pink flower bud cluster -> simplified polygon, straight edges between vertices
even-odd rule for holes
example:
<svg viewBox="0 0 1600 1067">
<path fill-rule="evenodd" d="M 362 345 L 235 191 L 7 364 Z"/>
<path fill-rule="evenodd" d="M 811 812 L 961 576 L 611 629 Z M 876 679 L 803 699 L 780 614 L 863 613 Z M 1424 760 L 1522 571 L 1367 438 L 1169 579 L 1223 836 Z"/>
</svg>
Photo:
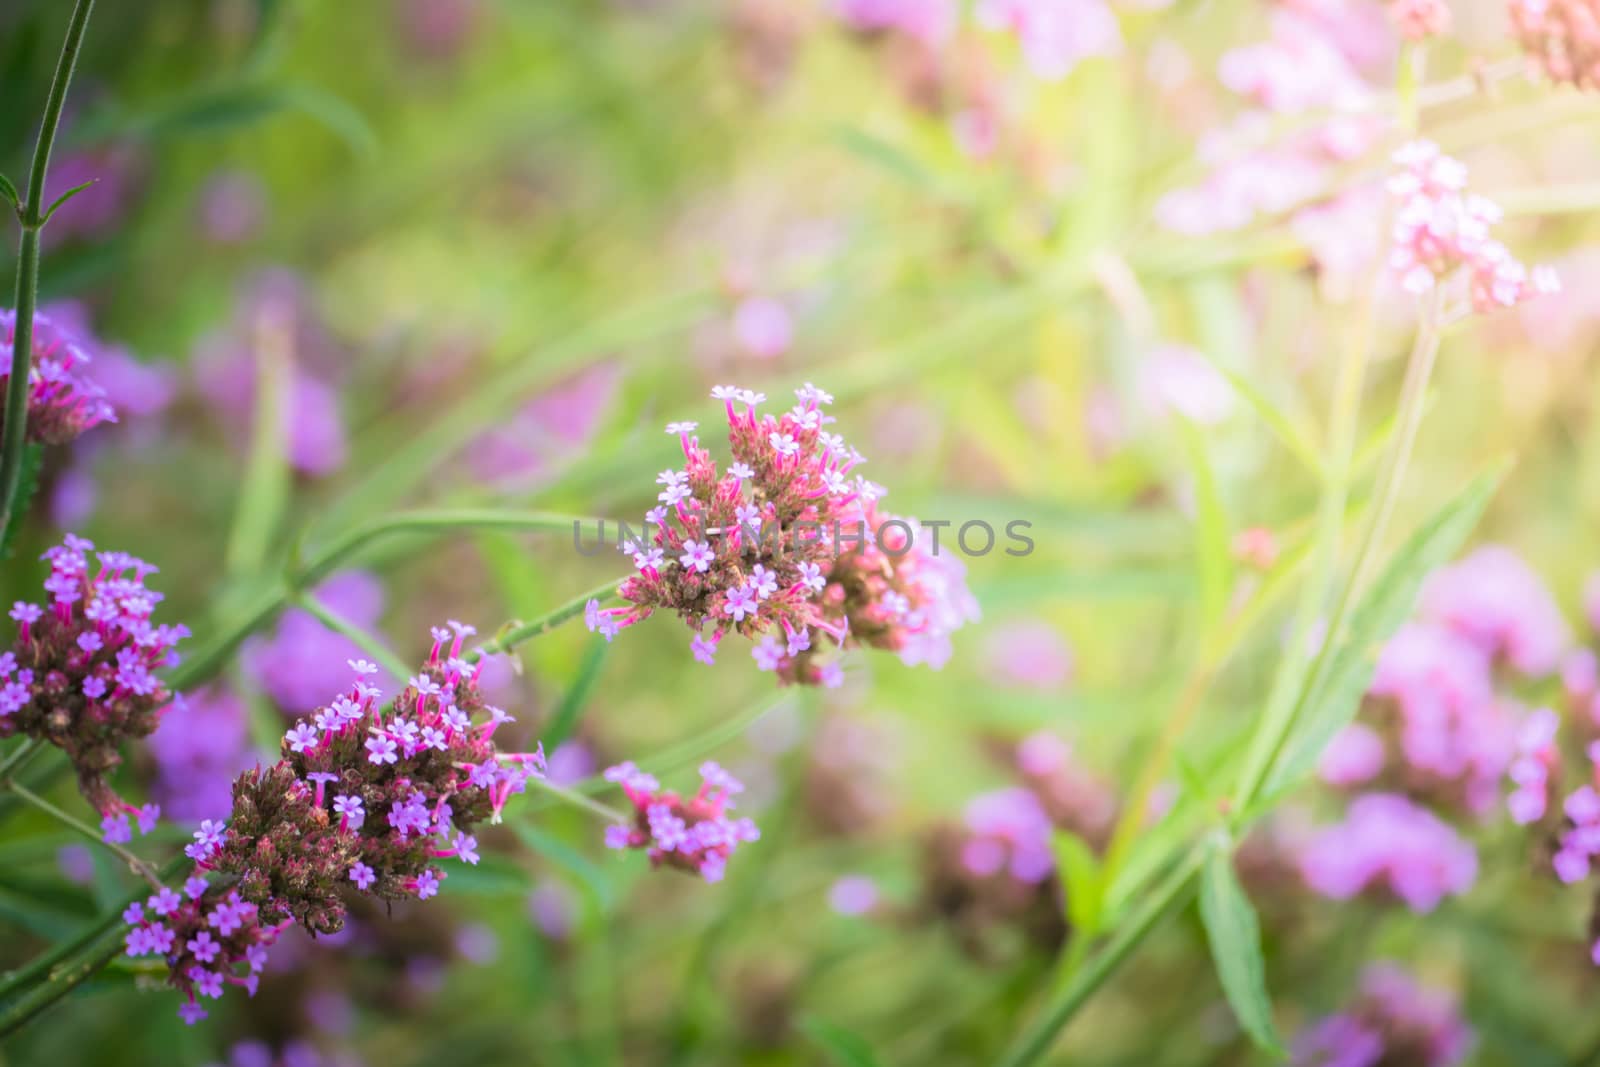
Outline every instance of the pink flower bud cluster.
<svg viewBox="0 0 1600 1067">
<path fill-rule="evenodd" d="M 1554 82 L 1569 84 L 1588 90 L 1600 88 L 1600 3 L 1595 0 L 1510 0 L 1508 8 L 1513 30 L 1530 62 Z"/>
<path fill-rule="evenodd" d="M 19 600 L 9 612 L 19 629 L 12 650 L 0 654 L 0 738 L 21 733 L 60 747 L 72 761 L 84 796 L 108 821 L 125 828 L 125 813 L 136 811 L 116 795 L 106 780 L 121 761 L 120 746 L 126 740 L 151 735 L 172 696 L 154 672 L 177 664 L 176 643 L 189 634 L 188 628 L 150 622 L 162 595 L 143 584 L 156 568 L 122 552 L 100 552 L 91 559 L 92 543 L 69 534 L 62 544 L 44 553 L 52 569 L 43 586 L 48 596 L 44 606 Z"/>
<path fill-rule="evenodd" d="M 1552 267 L 1537 267 L 1531 272 L 1490 234 L 1491 227 L 1500 221 L 1503 213 L 1491 200 L 1466 192 L 1466 166 L 1441 152 L 1434 143 L 1420 139 L 1404 146 L 1392 157 L 1399 169 L 1388 181 L 1388 189 L 1398 202 L 1389 262 L 1403 290 L 1420 296 L 1459 273 L 1464 276 L 1472 308 L 1481 313 L 1497 307 L 1512 307 L 1537 295 L 1559 292 L 1559 282 Z"/>
<path fill-rule="evenodd" d="M 71 332 L 42 314 L 35 314 L 31 346 L 31 361 L 29 366 L 26 438 L 27 442 L 60 446 L 100 423 L 117 421 L 115 413 L 102 388 L 82 373 L 92 359 L 87 339 Z M 9 384 L 15 342 L 16 312 L 0 309 L 0 392 Z"/>
<path fill-rule="evenodd" d="M 1179 234 L 1200 235 L 1243 228 L 1259 216 L 1288 212 L 1331 193 L 1338 166 L 1367 152 L 1383 134 L 1385 122 L 1370 111 L 1374 93 L 1338 32 L 1306 12 L 1285 4 L 1273 13 L 1269 39 L 1228 51 L 1219 62 L 1218 76 L 1226 87 L 1255 105 L 1228 125 L 1205 134 L 1197 152 L 1211 170 L 1202 183 L 1169 191 L 1155 206 L 1160 223 Z M 1281 117 L 1311 113 L 1331 113 L 1332 117 L 1285 137 Z"/>
<path fill-rule="evenodd" d="M 525 791 L 528 779 L 544 772 L 543 753 L 499 753 L 492 736 L 511 716 L 485 702 L 478 688 L 483 659 L 462 655 L 462 644 L 473 628 L 452 621 L 449 629 L 434 629 L 434 646 L 425 666 L 389 705 L 371 680 L 378 668 L 365 660 L 350 661 L 355 677 L 348 691 L 294 726 L 282 741 L 282 758 L 269 769 L 245 771 L 234 783 L 232 815 L 226 824 L 205 820 L 185 852 L 196 864 L 196 881 L 216 873 L 272 932 L 296 922 L 317 934 L 333 933 L 343 928 L 349 896 L 358 893 L 382 900 L 427 899 L 436 895 L 447 873 L 434 862 L 448 857 L 473 866 L 480 861 L 473 826 L 485 819 L 497 821 L 509 797 Z M 184 957 L 165 952 L 172 967 L 171 982 L 189 995 L 187 1013 L 194 1002 Z"/>
<path fill-rule="evenodd" d="M 726 813 L 734 807 L 732 797 L 743 791 L 744 785 L 714 762 L 704 763 L 700 769 L 702 784 L 694 795 L 686 799 L 676 793 L 662 790 L 657 780 L 628 762 L 608 768 L 604 778 L 620 785 L 634 809 L 633 825 L 610 825 L 605 832 L 605 845 L 615 849 L 646 849 L 653 866 L 665 865 L 698 874 L 708 882 L 720 882 L 724 876 L 728 859 L 740 843 L 759 840 L 759 831 L 749 818 L 730 818 Z"/>
<path fill-rule="evenodd" d="M 1450 31 L 1452 24 L 1452 13 L 1445 0 L 1389 0 L 1387 8 L 1390 19 L 1406 39 L 1415 42 L 1446 34 Z"/>
<path fill-rule="evenodd" d="M 696 633 L 690 647 L 697 660 L 710 664 L 722 639 L 731 631 L 758 642 L 753 654 L 762 669 L 776 671 L 785 682 L 834 686 L 843 681 L 839 663 L 819 656 L 824 639 L 837 646 L 865 645 L 897 652 L 907 663 L 941 665 L 949 652 L 948 634 L 976 615 L 976 605 L 964 585 L 960 561 L 919 544 L 915 523 L 881 516 L 873 503 L 885 490 L 852 472 L 864 459 L 826 426 L 834 420 L 821 410 L 833 398 L 808 383 L 789 412 L 757 416 L 764 394 L 719 385 L 712 395 L 724 402 L 733 462 L 721 473 L 689 423 L 673 423 L 667 430 L 679 436 L 685 458 L 685 469 L 664 471 L 658 478 L 660 505 L 646 515 L 646 536 L 627 545 L 637 571 L 618 590 L 630 606 L 605 609 L 591 601 L 585 614 L 589 628 L 610 637 L 663 607 L 675 611 Z"/>
<path fill-rule="evenodd" d="M 1466 1059 L 1476 1037 L 1462 1017 L 1457 1000 L 1445 992 L 1422 987 L 1410 975 L 1392 964 L 1380 963 L 1369 966 L 1363 976 L 1359 998 L 1344 1011 L 1319 1020 L 1296 1037 L 1291 1048 L 1292 1067 L 1376 1067 L 1380 1064 L 1404 1064 L 1419 1067 L 1455 1067 Z"/>
</svg>

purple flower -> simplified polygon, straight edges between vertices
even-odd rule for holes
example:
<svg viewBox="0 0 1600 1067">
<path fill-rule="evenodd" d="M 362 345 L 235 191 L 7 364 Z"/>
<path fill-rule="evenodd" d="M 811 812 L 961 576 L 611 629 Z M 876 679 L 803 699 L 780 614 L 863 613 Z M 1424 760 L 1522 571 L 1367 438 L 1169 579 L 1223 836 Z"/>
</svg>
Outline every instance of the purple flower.
<svg viewBox="0 0 1600 1067">
<path fill-rule="evenodd" d="M 1301 874 L 1313 890 L 1335 899 L 1347 899 L 1383 883 L 1415 912 L 1430 912 L 1444 896 L 1463 893 L 1475 882 L 1478 864 L 1474 847 L 1428 810 L 1399 795 L 1375 793 L 1362 796 L 1351 803 L 1344 822 L 1319 831 L 1303 846 L 1298 859 Z"/>
<path fill-rule="evenodd" d="M 396 742 L 388 736 L 377 736 L 367 740 L 365 747 L 369 754 L 368 761 L 374 764 L 396 763 L 398 759 Z"/>
<path fill-rule="evenodd" d="M 355 882 L 359 890 L 366 891 L 376 880 L 376 873 L 363 862 L 358 861 L 351 868 L 349 874 L 350 879 Z"/>
<path fill-rule="evenodd" d="M 303 753 L 316 747 L 319 737 L 317 730 L 307 722 L 300 722 L 286 734 L 285 739 L 293 752 Z"/>
<path fill-rule="evenodd" d="M 221 950 L 220 944 L 215 941 L 209 932 L 202 930 L 186 942 L 185 948 L 203 963 L 209 963 L 213 961 Z"/>
</svg>

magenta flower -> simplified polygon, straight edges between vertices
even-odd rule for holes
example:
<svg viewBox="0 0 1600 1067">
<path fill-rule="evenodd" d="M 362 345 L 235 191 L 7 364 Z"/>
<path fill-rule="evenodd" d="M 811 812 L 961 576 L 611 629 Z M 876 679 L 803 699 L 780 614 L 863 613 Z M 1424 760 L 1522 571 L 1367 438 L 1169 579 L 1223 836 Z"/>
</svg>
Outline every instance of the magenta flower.
<svg viewBox="0 0 1600 1067">
<path fill-rule="evenodd" d="M 950 656 L 949 634 L 978 615 L 976 603 L 965 587 L 963 567 L 952 550 L 943 552 L 915 523 L 879 514 L 875 502 L 884 490 L 853 473 L 863 457 L 825 426 L 833 421 L 821 407 L 833 398 L 810 383 L 795 393 L 799 402 L 783 415 L 756 415 L 764 395 L 720 385 L 711 394 L 723 401 L 733 462 L 724 475 L 685 424 L 675 424 L 685 459 L 684 469 L 658 475 L 672 501 L 650 512 L 647 533 L 654 547 L 629 546 L 641 566 L 618 590 L 628 606 L 603 609 L 591 602 L 585 613 L 589 628 L 607 637 L 663 608 L 673 610 L 697 634 L 690 647 L 697 660 L 709 663 L 723 636 L 734 631 L 754 641 L 757 665 L 778 673 L 782 682 L 832 686 L 842 682 L 842 671 L 828 656 L 834 648 L 863 645 L 897 652 L 906 663 L 939 666 Z"/>
<path fill-rule="evenodd" d="M 696 794 L 686 799 L 673 792 L 662 791 L 656 780 L 630 763 L 619 764 L 605 771 L 606 780 L 619 784 L 636 812 L 632 825 L 610 825 L 605 832 L 605 844 L 612 849 L 645 848 L 653 866 L 665 865 L 700 874 L 708 883 L 722 880 L 727 860 L 740 843 L 759 839 L 759 831 L 749 818 L 730 819 L 726 812 L 733 807 L 731 797 L 744 789 L 742 785 L 717 764 L 708 762 L 701 767 L 702 784 Z"/>
<path fill-rule="evenodd" d="M 64 543 L 44 553 L 52 571 L 44 583 L 49 608 L 19 602 L 10 613 L 20 628 L 13 650 L 0 655 L 0 738 L 22 733 L 62 748 L 77 769 L 80 789 L 89 803 L 114 823 L 107 833 L 120 834 L 127 814 L 139 815 L 141 828 L 149 822 L 148 814 L 120 799 L 106 781 L 121 761 L 121 742 L 153 733 L 170 695 L 154 672 L 177 664 L 175 645 L 189 633 L 185 626 L 152 625 L 151 618 L 162 597 L 143 583 L 156 568 L 121 552 L 101 552 L 91 559 L 92 543 L 69 534 Z"/>
<path fill-rule="evenodd" d="M 1372 793 L 1355 799 L 1348 809 L 1344 822 L 1320 830 L 1310 838 L 1297 857 L 1301 873 L 1310 888 L 1333 899 L 1349 899 L 1363 892 L 1386 888 L 1416 912 L 1429 912 L 1446 896 L 1464 893 L 1476 880 L 1478 864 L 1475 849 L 1433 813 L 1396 794 Z"/>
<path fill-rule="evenodd" d="M 92 338 L 69 331 L 42 313 L 35 313 L 28 391 L 26 441 L 61 446 L 102 422 L 116 422 L 116 415 L 102 388 L 83 373 L 93 361 Z M 0 389 L 9 382 L 16 323 L 15 311 L 0 309 Z"/>
</svg>

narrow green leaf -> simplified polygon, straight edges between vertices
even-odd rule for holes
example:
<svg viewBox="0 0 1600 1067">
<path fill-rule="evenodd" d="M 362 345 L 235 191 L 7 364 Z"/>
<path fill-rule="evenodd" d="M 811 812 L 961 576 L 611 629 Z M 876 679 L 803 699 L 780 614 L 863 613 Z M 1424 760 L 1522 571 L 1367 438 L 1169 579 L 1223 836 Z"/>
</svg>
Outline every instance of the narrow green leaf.
<svg viewBox="0 0 1600 1067">
<path fill-rule="evenodd" d="M 5 174 L 0 174 L 0 194 L 11 206 L 14 210 L 20 210 L 21 202 L 20 194 L 11 180 Z"/>
<path fill-rule="evenodd" d="M 800 1021 L 799 1028 L 810 1040 L 827 1052 L 838 1067 L 879 1067 L 880 1062 L 865 1039 L 849 1030 L 815 1017 L 809 1017 Z"/>
<path fill-rule="evenodd" d="M 601 912 L 608 912 L 615 900 L 609 878 L 598 866 L 576 849 L 541 828 L 520 820 L 507 822 L 514 833 L 530 848 L 547 860 L 574 876 L 593 898 Z"/>
<path fill-rule="evenodd" d="M 540 737 L 547 748 L 552 749 L 568 739 L 576 729 L 599 674 L 610 644 L 601 642 L 588 642 L 576 675 Z"/>
<path fill-rule="evenodd" d="M 1251 407 L 1275 436 L 1307 469 L 1320 478 L 1325 475 L 1325 467 L 1316 450 L 1300 431 L 1296 421 L 1275 405 L 1249 380 L 1234 370 L 1206 356 L 1214 368 L 1226 378 L 1234 389 Z"/>
<path fill-rule="evenodd" d="M 224 133 L 296 111 L 312 119 L 340 138 L 353 152 L 370 157 L 377 149 L 377 137 L 362 115 L 342 99 L 312 85 L 232 81 L 163 101 L 143 112 L 130 115 L 111 113 L 86 120 L 73 130 L 75 143 L 114 136 L 160 139 Z"/>
<path fill-rule="evenodd" d="M 843 127 L 834 131 L 833 139 L 850 154 L 911 186 L 928 191 L 935 190 L 941 183 L 939 177 L 899 147 L 858 127 Z"/>
<path fill-rule="evenodd" d="M 1052 847 L 1061 876 L 1066 917 L 1073 928 L 1073 937 L 1091 937 L 1098 931 L 1104 890 L 1100 861 L 1082 838 L 1068 831 L 1057 831 L 1052 837 Z"/>
<path fill-rule="evenodd" d="M 1266 780 L 1265 794 L 1272 796 L 1291 786 L 1312 769 L 1327 744 L 1354 716 L 1373 672 L 1380 647 L 1407 619 L 1427 574 L 1457 554 L 1476 525 L 1502 477 L 1503 467 L 1480 475 L 1409 537 L 1353 611 L 1348 631 L 1338 645 L 1330 651 L 1331 663 L 1314 692 L 1309 694 L 1301 721 Z"/>
<path fill-rule="evenodd" d="M 1200 909 L 1213 959 L 1223 990 L 1238 1021 L 1256 1044 L 1275 1055 L 1283 1055 L 1282 1043 L 1272 1018 L 1271 1004 L 1267 992 L 1257 916 L 1233 869 L 1231 852 L 1219 843 L 1207 857 L 1201 880 Z"/>
<path fill-rule="evenodd" d="M 58 209 L 78 194 L 98 183 L 99 178 L 92 178 L 69 189 L 56 198 L 43 214 L 40 220 L 41 226 L 47 223 Z"/>
<path fill-rule="evenodd" d="M 1196 562 L 1202 622 L 1208 630 L 1222 615 L 1231 583 L 1233 566 L 1227 515 L 1221 499 L 1203 436 L 1187 419 L 1177 418 L 1176 422 L 1189 466 L 1195 495 L 1195 514 Z"/>
<path fill-rule="evenodd" d="M 13 552 L 15 539 L 23 525 L 22 518 L 27 512 L 33 497 L 37 492 L 43 457 L 43 445 L 31 444 L 25 446 L 20 473 L 14 514 L 16 518 L 0 536 L 0 560 L 9 559 Z"/>
</svg>

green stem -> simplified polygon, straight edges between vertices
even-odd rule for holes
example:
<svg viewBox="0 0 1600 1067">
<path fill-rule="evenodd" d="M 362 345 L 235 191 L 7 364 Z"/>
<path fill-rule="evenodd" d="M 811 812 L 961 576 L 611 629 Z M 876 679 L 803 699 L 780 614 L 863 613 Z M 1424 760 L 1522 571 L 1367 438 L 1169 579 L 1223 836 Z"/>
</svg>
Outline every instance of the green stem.
<svg viewBox="0 0 1600 1067">
<path fill-rule="evenodd" d="M 15 319 L 12 358 L 5 400 L 3 436 L 0 440 L 0 541 L 10 529 L 20 484 L 24 449 L 34 318 L 37 299 L 41 231 L 43 219 L 46 174 L 68 87 L 73 75 L 94 0 L 77 0 L 70 19 L 66 36 L 47 98 L 46 108 L 35 147 L 25 199 L 18 213 L 22 231 L 19 248 L 15 296 Z"/>
<path fill-rule="evenodd" d="M 143 900 L 147 894 L 143 888 L 131 894 L 76 937 L 34 960 L 21 970 L 6 977 L 0 985 L 0 1001 L 8 1001 L 0 1011 L 0 1039 L 9 1036 L 66 995 L 123 951 L 122 912 L 129 904 Z M 173 878 L 193 863 L 186 857 L 178 855 L 158 871 L 161 882 Z M 21 989 L 42 976 L 46 980 L 14 999 L 10 999 Z"/>
<path fill-rule="evenodd" d="M 173 691 L 185 691 L 219 671 L 233 651 L 250 635 L 268 623 L 300 590 L 312 588 L 373 542 L 395 534 L 434 533 L 451 529 L 465 528 L 560 532 L 593 520 L 568 515 L 483 509 L 446 509 L 395 513 L 351 528 L 289 574 L 280 586 L 261 592 L 251 607 L 231 623 L 217 627 L 222 635 L 176 668 L 167 680 Z"/>
<path fill-rule="evenodd" d="M 41 743 L 38 739 L 30 737 L 24 740 L 0 765 L 0 780 L 5 780 L 24 765 L 40 747 Z"/>
<path fill-rule="evenodd" d="M 1321 499 L 1311 575 L 1303 589 L 1295 615 L 1288 648 L 1270 690 L 1265 713 L 1248 750 L 1235 801 L 1235 811 L 1243 810 L 1265 779 L 1282 741 L 1292 728 L 1333 634 L 1330 630 L 1307 674 L 1306 661 L 1311 636 L 1336 577 L 1343 522 L 1348 500 L 1358 434 L 1360 401 L 1372 342 L 1379 286 L 1384 275 L 1378 274 L 1369 289 L 1350 342 L 1345 345 L 1339 365 L 1330 418 L 1331 458 Z"/>
<path fill-rule="evenodd" d="M 156 889 L 161 889 L 161 883 L 153 869 L 140 857 L 118 844 L 105 840 L 101 832 L 16 781 L 4 781 L 1 785 L 26 803 L 94 843 L 109 850 L 127 863 L 132 870 Z"/>
<path fill-rule="evenodd" d="M 1438 351 L 1442 293 L 1437 287 L 1423 304 L 1399 403 L 1399 423 L 1391 457 L 1381 476 L 1372 520 L 1358 545 L 1350 571 L 1328 619 L 1325 636 L 1297 698 L 1289 707 L 1289 712 L 1263 740 L 1261 762 L 1252 768 L 1256 773 L 1242 780 L 1233 809 L 1239 820 L 1251 816 L 1254 803 L 1309 700 L 1319 689 L 1332 661 L 1331 650 L 1338 646 L 1356 591 L 1365 583 L 1398 499 L 1424 413 L 1427 387 Z"/>
<path fill-rule="evenodd" d="M 1118 928 L 1117 933 L 1053 997 L 1039 1018 L 1007 1051 L 998 1067 L 1029 1067 L 1048 1052 L 1059 1033 L 1083 1005 L 1120 967 L 1155 926 L 1185 901 L 1203 861 L 1205 850 L 1197 846 L 1148 899 L 1143 906 Z"/>
<path fill-rule="evenodd" d="M 543 778 L 528 778 L 529 785 L 565 804 L 581 809 L 614 823 L 625 824 L 631 822 L 629 815 L 620 810 L 576 791 L 554 784 Z"/>
<path fill-rule="evenodd" d="M 583 613 L 589 600 L 593 599 L 603 603 L 617 595 L 620 580 L 615 579 L 577 596 L 554 610 L 531 621 L 511 623 L 494 637 L 467 654 L 467 661 L 474 662 L 481 657 L 508 651 Z"/>
<path fill-rule="evenodd" d="M 310 593 L 301 593 L 294 602 L 309 613 L 327 628 L 346 637 L 385 668 L 395 679 L 404 680 L 411 672 L 411 668 L 386 646 L 381 639 L 342 616 Z"/>
</svg>

